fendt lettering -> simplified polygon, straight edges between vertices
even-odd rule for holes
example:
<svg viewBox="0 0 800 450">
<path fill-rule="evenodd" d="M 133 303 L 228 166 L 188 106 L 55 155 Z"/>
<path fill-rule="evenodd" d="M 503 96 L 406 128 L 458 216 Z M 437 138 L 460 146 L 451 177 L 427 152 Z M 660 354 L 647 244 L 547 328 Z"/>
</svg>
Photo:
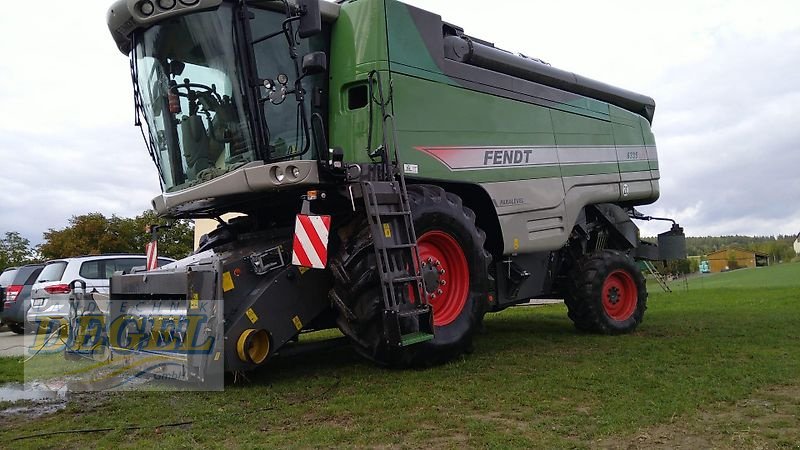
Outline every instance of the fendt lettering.
<svg viewBox="0 0 800 450">
<path fill-rule="evenodd" d="M 485 315 L 538 298 L 564 298 L 576 328 L 603 334 L 630 333 L 641 324 L 646 307 L 647 290 L 637 262 L 684 254 L 683 230 L 676 224 L 661 247 L 640 241 L 634 220 L 648 219 L 634 208 L 658 201 L 660 189 L 657 151 L 651 127 L 655 111 L 653 98 L 583 77 L 487 43 L 442 20 L 441 16 L 394 0 L 290 0 L 282 2 L 223 0 L 155 3 L 154 11 L 142 11 L 141 0 L 116 0 L 107 21 L 119 50 L 131 59 L 136 106 L 164 192 L 153 200 L 154 211 L 166 219 L 193 219 L 237 216 L 200 238 L 196 254 L 165 268 L 112 276 L 110 309 L 127 311 L 135 305 L 136 316 L 188 316 L 197 299 L 208 300 L 207 323 L 224 327 L 211 354 L 229 371 L 252 371 L 278 354 L 303 351 L 301 333 L 337 327 L 361 355 L 381 365 L 394 367 L 431 366 L 467 354 Z M 330 247 L 313 242 L 299 250 L 329 253 L 327 263 L 314 267 L 292 253 L 297 217 L 331 218 L 319 232 L 330 238 Z M 186 310 L 166 312 L 161 302 L 177 301 Z M 647 149 L 628 162 L 628 149 Z M 265 253 L 271 255 L 269 271 L 262 265 Z M 599 140 L 615 146 L 589 146 Z"/>
<path fill-rule="evenodd" d="M 532 159 L 533 150 L 530 149 L 526 150 L 490 150 L 485 152 L 484 161 L 484 166 L 508 166 L 515 165 L 530 164 Z"/>
</svg>

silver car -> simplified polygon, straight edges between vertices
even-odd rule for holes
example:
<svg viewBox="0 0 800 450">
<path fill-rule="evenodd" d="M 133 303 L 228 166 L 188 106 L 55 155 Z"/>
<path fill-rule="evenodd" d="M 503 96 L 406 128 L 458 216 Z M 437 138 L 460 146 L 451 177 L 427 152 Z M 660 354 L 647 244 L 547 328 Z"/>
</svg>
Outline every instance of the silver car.
<svg viewBox="0 0 800 450">
<path fill-rule="evenodd" d="M 105 295 L 109 294 L 109 279 L 116 271 L 129 271 L 136 267 L 144 267 L 146 263 L 146 256 L 140 255 L 115 254 L 110 255 L 86 256 L 49 261 L 40 274 L 31 291 L 31 307 L 27 315 L 27 322 L 38 327 L 44 319 L 58 320 L 67 319 L 69 312 L 69 302 L 70 290 L 69 285 L 72 281 L 79 280 L 85 282 L 87 292 Z M 158 258 L 158 267 L 174 262 L 173 258 Z"/>
</svg>

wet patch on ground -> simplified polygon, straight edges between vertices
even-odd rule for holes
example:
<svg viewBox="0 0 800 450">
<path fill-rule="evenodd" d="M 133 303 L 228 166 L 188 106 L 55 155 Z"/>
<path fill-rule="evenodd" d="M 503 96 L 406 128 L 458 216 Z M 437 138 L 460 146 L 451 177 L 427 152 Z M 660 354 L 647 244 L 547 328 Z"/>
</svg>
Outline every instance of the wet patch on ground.
<svg viewBox="0 0 800 450">
<path fill-rule="evenodd" d="M 8 383 L 0 386 L 0 415 L 4 422 L 19 416 L 26 418 L 35 418 L 58 412 L 66 408 L 69 395 L 67 384 L 60 382 L 31 382 L 29 383 Z"/>
</svg>

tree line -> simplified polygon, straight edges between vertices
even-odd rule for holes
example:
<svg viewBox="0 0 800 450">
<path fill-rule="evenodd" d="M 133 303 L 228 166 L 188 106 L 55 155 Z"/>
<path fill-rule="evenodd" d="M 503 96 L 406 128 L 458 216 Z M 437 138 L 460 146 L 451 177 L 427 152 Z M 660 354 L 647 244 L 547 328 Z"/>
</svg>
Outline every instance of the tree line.
<svg viewBox="0 0 800 450">
<path fill-rule="evenodd" d="M 765 236 L 740 236 L 703 237 L 687 237 L 687 251 L 689 255 L 698 256 L 704 256 L 717 251 L 732 248 L 739 248 L 765 254 L 769 256 L 771 262 L 784 262 L 791 261 L 796 255 L 792 246 L 797 236 L 791 235 Z"/>
<path fill-rule="evenodd" d="M 712 253 L 722 250 L 737 248 L 756 252 L 768 255 L 771 264 L 792 261 L 798 259 L 793 247 L 796 236 L 792 235 L 762 236 L 746 236 L 735 235 L 727 236 L 686 237 L 687 255 L 694 257 L 686 260 L 671 261 L 658 267 L 669 273 L 681 274 L 698 272 L 700 261 Z M 644 238 L 645 240 L 656 243 L 657 238 Z"/>
<path fill-rule="evenodd" d="M 50 229 L 43 233 L 43 242 L 35 246 L 17 231 L 9 231 L 0 236 L 0 270 L 9 267 L 50 260 L 85 255 L 94 255 L 110 253 L 144 254 L 146 244 L 152 239 L 146 228 L 151 225 L 167 225 L 167 221 L 158 218 L 154 212 L 146 211 L 134 218 L 125 218 L 114 215 L 107 217 L 99 212 L 74 216 L 69 219 L 68 226 L 62 229 Z M 193 222 L 183 220 L 171 222 L 171 228 L 159 230 L 158 255 L 178 259 L 184 258 L 192 253 L 194 237 Z"/>
</svg>

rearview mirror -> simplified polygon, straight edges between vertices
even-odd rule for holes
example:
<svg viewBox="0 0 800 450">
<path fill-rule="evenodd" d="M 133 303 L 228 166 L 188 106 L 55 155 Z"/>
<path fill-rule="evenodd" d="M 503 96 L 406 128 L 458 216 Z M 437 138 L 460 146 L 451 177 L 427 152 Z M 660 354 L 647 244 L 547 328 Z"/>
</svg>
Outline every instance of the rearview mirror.
<svg viewBox="0 0 800 450">
<path fill-rule="evenodd" d="M 303 57 L 302 66 L 303 75 L 308 76 L 323 73 L 327 71 L 327 58 L 324 52 L 319 51 L 307 54 Z"/>
<path fill-rule="evenodd" d="M 318 34 L 322 32 L 322 20 L 319 2 L 321 0 L 299 0 L 298 4 L 301 16 L 298 33 L 301 38 L 307 38 Z"/>
</svg>

